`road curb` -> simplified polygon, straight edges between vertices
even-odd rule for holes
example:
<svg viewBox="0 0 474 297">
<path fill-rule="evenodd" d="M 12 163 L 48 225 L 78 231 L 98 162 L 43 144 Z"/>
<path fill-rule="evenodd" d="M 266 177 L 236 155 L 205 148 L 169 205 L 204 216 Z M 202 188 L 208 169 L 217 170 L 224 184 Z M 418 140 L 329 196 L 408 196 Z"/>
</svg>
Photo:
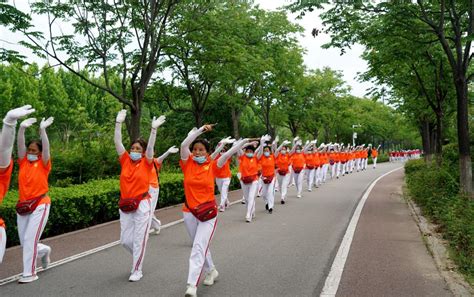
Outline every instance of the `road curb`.
<svg viewBox="0 0 474 297">
<path fill-rule="evenodd" d="M 447 243 L 436 230 L 436 226 L 428 221 L 422 214 L 420 209 L 406 192 L 406 186 L 404 186 L 400 191 L 409 208 L 411 215 L 415 221 L 423 237 L 426 246 L 433 258 L 437 269 L 444 279 L 449 289 L 454 294 L 452 295 L 461 297 L 470 296 L 474 296 L 474 288 L 469 285 L 465 280 L 462 274 L 459 274 L 457 265 L 449 258 L 449 254 L 446 247 Z"/>
</svg>

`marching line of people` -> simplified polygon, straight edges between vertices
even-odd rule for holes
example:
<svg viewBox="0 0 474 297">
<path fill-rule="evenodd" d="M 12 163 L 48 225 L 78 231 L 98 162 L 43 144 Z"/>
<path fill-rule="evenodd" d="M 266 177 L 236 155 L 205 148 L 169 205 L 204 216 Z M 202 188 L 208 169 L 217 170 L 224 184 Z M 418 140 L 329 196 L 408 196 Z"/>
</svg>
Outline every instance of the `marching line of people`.
<svg viewBox="0 0 474 297">
<path fill-rule="evenodd" d="M 161 223 L 154 213 L 159 197 L 159 173 L 163 160 L 171 154 L 180 153 L 179 164 L 183 172 L 185 200 L 182 209 L 185 227 L 192 243 L 185 296 L 197 296 L 197 287 L 203 277 L 203 285 L 213 285 L 219 274 L 213 261 L 209 247 L 217 226 L 218 212 L 224 212 L 228 206 L 228 193 L 232 174 L 230 168 L 234 154 L 238 163 L 238 176 L 243 194 L 242 203 L 246 204 L 244 220 L 250 224 L 255 218 L 255 202 L 257 196 L 262 196 L 268 214 L 272 214 L 275 207 L 275 193 L 279 192 L 280 204 L 284 205 L 287 201 L 288 187 L 296 186 L 296 198 L 302 198 L 304 189 L 311 192 L 314 187 L 319 188 L 329 179 L 338 179 L 342 176 L 367 169 L 369 153 L 375 170 L 379 147 L 361 145 L 355 147 L 334 143 L 317 145 L 317 140 L 303 142 L 298 136 L 291 141 L 284 140 L 280 145 L 278 137 L 272 141 L 270 134 L 257 139 L 234 139 L 227 137 L 221 140 L 213 152 L 208 141 L 199 136 L 213 130 L 213 125 L 206 125 L 191 130 L 181 144 L 180 149 L 173 146 L 158 158 L 153 157 L 157 129 L 167 121 L 165 115 L 152 119 L 149 140 L 136 139 L 127 151 L 122 142 L 122 125 L 126 117 L 126 110 L 121 110 L 116 117 L 114 137 L 115 146 L 121 168 L 120 177 L 120 195 L 118 205 L 120 217 L 120 243 L 132 255 L 129 281 L 136 282 L 144 276 L 142 270 L 149 234 L 159 234 Z M 47 268 L 50 262 L 51 248 L 39 242 L 51 208 L 51 200 L 48 195 L 48 176 L 51 170 L 50 148 L 46 130 L 53 122 L 53 118 L 43 119 L 40 124 L 40 140 L 25 142 L 24 131 L 36 122 L 36 118 L 29 118 L 21 122 L 18 133 L 19 199 L 16 207 L 18 231 L 23 252 L 23 273 L 19 283 L 27 283 L 37 280 L 36 262 L 39 258 L 43 268 Z M 29 105 L 8 111 L 4 119 L 0 139 L 0 204 L 8 189 L 13 168 L 12 153 L 17 120 L 36 111 Z M 4 254 L 6 243 L 5 224 L 0 217 L 0 264 Z M 216 184 L 222 198 L 217 205 L 214 193 Z"/>
</svg>

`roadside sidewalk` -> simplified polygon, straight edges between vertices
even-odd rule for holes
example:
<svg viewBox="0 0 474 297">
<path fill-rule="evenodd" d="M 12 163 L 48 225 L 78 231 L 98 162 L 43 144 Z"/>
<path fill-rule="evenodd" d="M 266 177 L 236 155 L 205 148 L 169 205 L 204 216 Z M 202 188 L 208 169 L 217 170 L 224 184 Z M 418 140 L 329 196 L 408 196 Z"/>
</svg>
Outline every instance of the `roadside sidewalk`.
<svg viewBox="0 0 474 297">
<path fill-rule="evenodd" d="M 453 296 L 436 267 L 433 259 L 426 248 L 419 230 L 402 195 L 404 172 L 400 170 L 385 177 L 379 181 L 370 194 L 361 213 L 336 296 Z"/>
<path fill-rule="evenodd" d="M 51 261 L 55 262 L 114 242 L 120 240 L 120 223 L 118 219 L 110 222 L 49 238 L 39 241 L 52 247 Z M 22 272 L 22 251 L 20 246 L 16 246 L 7 249 L 4 257 L 3 262 L 0 266 L 0 280 L 4 279 Z M 155 213 L 156 217 L 160 220 L 163 225 L 182 219 L 182 204 L 177 205 L 157 210 Z M 229 192 L 228 199 L 232 202 L 242 199 L 242 195 L 240 190 Z M 150 240 L 156 240 L 161 236 L 150 235 Z M 217 194 L 216 198 L 218 202 L 220 201 Z"/>
</svg>

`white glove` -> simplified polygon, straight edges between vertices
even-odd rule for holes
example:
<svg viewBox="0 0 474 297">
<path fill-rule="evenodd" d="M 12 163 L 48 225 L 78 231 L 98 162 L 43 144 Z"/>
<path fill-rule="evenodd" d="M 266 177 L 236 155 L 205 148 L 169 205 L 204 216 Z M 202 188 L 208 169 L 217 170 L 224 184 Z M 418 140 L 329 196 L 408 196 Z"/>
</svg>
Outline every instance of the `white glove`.
<svg viewBox="0 0 474 297">
<path fill-rule="evenodd" d="M 287 145 L 291 143 L 290 141 L 286 140 L 282 142 L 283 145 Z"/>
<path fill-rule="evenodd" d="M 293 140 L 293 144 L 296 144 L 299 139 L 298 135 L 297 138 L 296 136 Z"/>
<path fill-rule="evenodd" d="M 236 140 L 234 139 L 229 136 L 225 138 L 220 141 L 220 143 L 229 144 L 231 144 L 235 142 Z"/>
<path fill-rule="evenodd" d="M 40 124 L 40 129 L 44 129 L 43 130 L 50 126 L 53 123 L 54 119 L 53 117 L 49 117 L 49 118 L 45 120 L 45 118 L 43 118 Z"/>
<path fill-rule="evenodd" d="M 178 152 L 180 150 L 174 146 L 173 146 L 171 147 L 167 150 L 168 153 L 173 154 Z"/>
<path fill-rule="evenodd" d="M 308 139 L 305 143 L 305 146 L 309 144 L 310 142 Z"/>
<path fill-rule="evenodd" d="M 17 120 L 22 117 L 26 116 L 34 112 L 35 108 L 34 110 L 31 105 L 26 105 L 21 107 L 10 110 L 6 115 L 4 119 L 4 123 L 11 125 L 15 125 Z"/>
<path fill-rule="evenodd" d="M 127 112 L 125 109 L 122 109 L 122 110 L 118 112 L 116 119 L 116 122 L 119 123 L 123 123 L 125 120 Z"/>
<path fill-rule="evenodd" d="M 302 140 L 298 140 L 296 143 L 296 145 L 300 145 L 301 147 L 302 143 Z"/>
<path fill-rule="evenodd" d="M 36 118 L 28 118 L 21 122 L 20 127 L 25 128 L 25 129 L 31 126 L 38 121 L 37 120 Z"/>
<path fill-rule="evenodd" d="M 188 136 L 194 133 L 198 130 L 195 126 L 188 134 Z"/>
<path fill-rule="evenodd" d="M 277 135 L 274 140 L 275 143 L 278 143 L 279 139 L 279 136 Z"/>
<path fill-rule="evenodd" d="M 271 140 L 271 136 L 267 134 L 268 135 L 263 135 L 261 138 L 261 142 L 263 143 L 268 141 Z"/>
<path fill-rule="evenodd" d="M 165 123 L 166 119 L 167 118 L 163 115 L 162 114 L 159 118 L 153 117 L 152 124 L 151 124 L 153 129 L 156 129 L 164 123 Z"/>
</svg>

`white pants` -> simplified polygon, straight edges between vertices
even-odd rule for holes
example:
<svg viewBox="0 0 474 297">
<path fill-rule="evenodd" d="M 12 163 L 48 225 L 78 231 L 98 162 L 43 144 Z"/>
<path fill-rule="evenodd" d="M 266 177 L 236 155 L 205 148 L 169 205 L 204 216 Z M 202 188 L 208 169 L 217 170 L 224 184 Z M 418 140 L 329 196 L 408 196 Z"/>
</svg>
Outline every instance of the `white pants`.
<svg viewBox="0 0 474 297">
<path fill-rule="evenodd" d="M 120 241 L 122 245 L 133 257 L 131 273 L 142 270 L 143 263 L 143 259 L 145 255 L 146 246 L 148 238 L 148 232 L 150 225 L 152 210 L 151 199 L 145 199 L 140 202 L 139 208 L 135 211 L 126 213 L 119 210 L 120 216 L 120 224 L 121 228 Z"/>
<path fill-rule="evenodd" d="M 189 261 L 189 267 L 187 283 L 196 286 L 198 285 L 202 272 L 207 272 L 214 268 L 214 265 L 209 248 L 210 243 L 214 234 L 217 223 L 217 217 L 204 222 L 199 221 L 192 213 L 183 212 L 184 223 L 187 231 L 193 243 Z"/>
<path fill-rule="evenodd" d="M 151 217 L 150 215 L 151 221 L 150 228 L 159 229 L 161 226 L 161 221 L 155 217 L 155 211 L 159 196 L 159 188 L 155 188 L 150 186 L 149 191 L 149 193 L 151 197 Z"/>
<path fill-rule="evenodd" d="M 288 185 L 290 181 L 291 174 L 289 173 L 285 174 L 287 175 L 283 175 L 277 174 L 278 183 L 281 195 L 281 200 L 284 201 L 286 197 L 287 193 Z"/>
<path fill-rule="evenodd" d="M 377 157 L 374 157 L 372 158 L 373 162 L 373 168 L 376 168 L 377 161 Z"/>
<path fill-rule="evenodd" d="M 322 171 L 323 171 L 321 166 L 317 167 L 317 168 L 315 172 L 315 183 L 316 187 L 319 187 L 321 185 L 322 181 Z"/>
<path fill-rule="evenodd" d="M 257 195 L 260 196 L 262 195 L 263 183 L 261 176 L 260 176 L 257 181 L 258 185 L 257 190 Z"/>
<path fill-rule="evenodd" d="M 303 187 L 303 183 L 304 171 L 303 169 L 300 173 L 294 173 L 294 177 L 297 191 L 297 195 L 301 195 Z"/>
<path fill-rule="evenodd" d="M 250 218 L 250 219 L 254 216 L 255 210 L 255 198 L 257 190 L 258 185 L 258 181 L 253 181 L 252 183 L 246 184 L 242 183 L 242 187 L 244 198 L 245 199 L 247 203 L 247 207 L 246 218 Z"/>
<path fill-rule="evenodd" d="M 6 235 L 5 228 L 1 227 L 0 228 L 0 264 L 2 263 L 5 252 L 6 244 Z"/>
<path fill-rule="evenodd" d="M 330 175 L 332 180 L 335 176 L 335 175 L 337 167 L 337 163 L 332 164 L 334 165 L 329 165 L 331 170 L 331 174 Z"/>
<path fill-rule="evenodd" d="M 323 165 L 322 172 L 322 181 L 325 182 L 326 182 L 328 172 L 329 164 L 327 164 L 327 163 Z"/>
<path fill-rule="evenodd" d="M 335 163 L 336 169 L 336 177 L 339 177 L 340 173 L 341 175 L 342 166 L 341 162 L 337 162 Z"/>
<path fill-rule="evenodd" d="M 31 214 L 25 215 L 17 215 L 18 234 L 19 234 L 20 243 L 23 249 L 23 276 L 26 277 L 36 275 L 36 259 L 44 256 L 49 250 L 49 246 L 39 243 L 38 242 L 46 225 L 49 216 L 50 208 L 50 204 L 40 204 Z"/>
<path fill-rule="evenodd" d="M 356 166 L 355 164 L 356 170 L 357 171 L 359 171 L 361 168 L 361 160 L 362 159 L 358 158 L 356 160 Z"/>
<path fill-rule="evenodd" d="M 314 182 L 315 170 L 316 169 L 306 169 L 307 181 L 308 190 L 311 190 Z"/>
<path fill-rule="evenodd" d="M 228 192 L 231 180 L 231 178 L 216 178 L 216 182 L 218 189 L 220 193 L 220 205 L 221 207 L 225 207 L 228 197 Z"/>
<path fill-rule="evenodd" d="M 367 169 L 368 165 L 368 158 L 364 158 L 364 169 Z"/>
<path fill-rule="evenodd" d="M 263 185 L 262 190 L 262 196 L 265 201 L 268 205 L 269 210 L 270 209 L 273 209 L 274 205 L 274 198 L 276 177 L 275 175 L 271 183 L 267 184 L 266 184 L 262 182 Z"/>
</svg>

